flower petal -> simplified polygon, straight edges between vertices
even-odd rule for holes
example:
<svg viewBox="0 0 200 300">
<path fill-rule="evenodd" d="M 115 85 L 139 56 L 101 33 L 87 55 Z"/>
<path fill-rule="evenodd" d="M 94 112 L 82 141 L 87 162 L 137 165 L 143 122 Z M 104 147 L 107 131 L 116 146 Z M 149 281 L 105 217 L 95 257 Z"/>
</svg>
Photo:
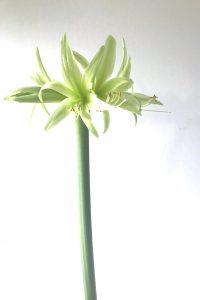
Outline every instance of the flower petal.
<svg viewBox="0 0 200 300">
<path fill-rule="evenodd" d="M 37 103 L 41 103 L 41 101 L 38 96 L 39 93 L 41 88 L 37 86 L 29 86 L 31 87 L 26 87 L 20 88 L 14 91 L 10 94 L 7 96 L 3 98 L 6 100 L 10 100 L 20 102 Z M 50 89 L 44 89 L 42 92 L 42 97 L 43 103 L 48 103 L 59 102 L 66 98 L 66 96 L 59 93 L 54 90 Z"/>
<path fill-rule="evenodd" d="M 34 103 L 32 107 L 31 114 L 30 112 L 29 120 L 28 124 L 31 125 L 32 120 L 33 116 L 34 113 L 37 105 L 37 103 Z"/>
<path fill-rule="evenodd" d="M 80 116 L 88 129 L 88 131 L 89 129 L 91 133 L 97 137 L 99 137 L 98 133 L 94 125 L 91 117 L 89 113 L 85 108 L 82 108 L 81 113 L 80 111 Z"/>
<path fill-rule="evenodd" d="M 50 81 L 51 79 L 46 71 L 42 62 L 40 54 L 39 49 L 40 48 L 36 47 L 36 56 L 38 64 L 40 70 L 42 75 L 46 82 Z"/>
<path fill-rule="evenodd" d="M 98 69 L 96 75 L 96 81 L 95 90 L 98 91 L 103 83 L 109 78 L 113 71 L 115 63 L 116 55 L 116 42 L 114 38 L 110 35 L 106 40 L 105 45 L 105 51 L 104 51 L 102 59 L 101 64 Z"/>
<path fill-rule="evenodd" d="M 88 60 L 82 55 L 76 51 L 73 50 L 73 54 L 75 58 L 80 64 L 84 69 L 87 68 L 87 67 L 89 64 Z"/>
<path fill-rule="evenodd" d="M 120 76 L 121 77 L 130 78 L 131 68 L 131 57 L 129 57 L 126 64 L 123 69 L 120 73 L 119 77 Z"/>
<path fill-rule="evenodd" d="M 79 92 L 81 91 L 81 81 L 82 75 L 79 69 L 77 64 L 73 53 L 71 49 L 67 40 L 66 33 L 65 33 L 62 38 L 61 43 L 62 64 L 63 68 L 64 78 L 67 84 L 71 89 L 76 91 Z"/>
<path fill-rule="evenodd" d="M 144 94 L 138 93 L 133 93 L 134 97 L 135 97 L 140 101 L 141 105 L 142 106 L 146 106 L 152 104 L 156 104 L 161 105 L 163 104 L 159 101 L 158 101 L 156 96 L 155 95 L 153 96 L 148 96 Z"/>
<path fill-rule="evenodd" d="M 132 85 L 133 83 L 131 79 L 122 78 L 118 77 L 117 77 L 110 79 L 103 83 L 99 91 L 97 92 L 101 95 L 105 95 L 112 91 L 117 90 L 119 89 L 120 91 L 120 87 L 121 87 L 125 84 L 129 84 L 129 85 L 131 84 Z"/>
<path fill-rule="evenodd" d="M 36 83 L 40 86 L 41 86 L 46 83 L 46 81 L 44 77 L 40 74 L 36 72 L 35 71 L 34 76 L 33 74 L 30 78 Z"/>
<path fill-rule="evenodd" d="M 104 129 L 103 133 L 104 133 L 108 130 L 110 123 L 110 116 L 109 111 L 105 110 L 101 113 L 103 113 Z"/>
<path fill-rule="evenodd" d="M 72 97 L 72 98 L 76 97 L 76 94 L 66 86 L 66 85 L 59 81 L 53 80 L 55 81 L 51 81 L 43 85 L 39 93 L 39 97 L 41 100 L 42 102 L 43 95 L 43 91 L 46 90 L 52 90 L 62 95 L 66 98 L 67 97 Z"/>
<path fill-rule="evenodd" d="M 105 46 L 101 46 L 100 48 L 91 61 L 85 70 L 85 71 L 82 78 L 82 84 L 87 86 L 93 85 L 90 83 L 94 83 L 94 80 L 96 76 L 97 70 L 100 65 L 104 51 L 105 51 Z"/>
<path fill-rule="evenodd" d="M 45 130 L 49 130 L 51 128 L 55 126 L 59 123 L 72 112 L 69 110 L 70 106 L 70 99 L 68 98 L 63 100 L 55 111 L 51 114 L 49 119 L 45 127 Z"/>
<path fill-rule="evenodd" d="M 40 103 L 40 101 L 38 97 L 38 94 L 29 94 L 25 95 L 15 95 L 13 96 L 8 98 L 8 97 L 3 98 L 6 100 L 10 100 L 22 103 L 22 102 L 25 103 Z"/>
<path fill-rule="evenodd" d="M 26 87 L 22 87 L 15 90 L 10 94 L 3 98 L 6 100 L 12 100 L 12 98 L 33 94 L 38 94 L 40 89 L 40 87 L 36 86 L 28 86 Z"/>
<path fill-rule="evenodd" d="M 123 45 L 122 43 L 123 51 L 123 58 L 120 68 L 118 72 L 117 77 L 123 77 L 122 74 L 125 67 L 127 63 L 127 49 L 126 44 L 124 38 L 123 41 Z"/>
<path fill-rule="evenodd" d="M 122 100 L 120 107 L 133 113 L 138 114 L 140 115 L 141 113 L 141 105 L 138 99 L 132 94 L 126 93 L 122 93 L 121 99 L 119 100 Z M 123 101 L 124 100 L 126 101 Z"/>
</svg>

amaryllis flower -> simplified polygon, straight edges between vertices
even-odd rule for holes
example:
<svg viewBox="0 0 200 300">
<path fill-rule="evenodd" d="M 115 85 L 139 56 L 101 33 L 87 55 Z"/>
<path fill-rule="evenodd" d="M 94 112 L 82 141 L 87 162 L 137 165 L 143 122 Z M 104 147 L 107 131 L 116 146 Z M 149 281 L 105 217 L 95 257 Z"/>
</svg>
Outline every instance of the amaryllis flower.
<svg viewBox="0 0 200 300">
<path fill-rule="evenodd" d="M 58 103 L 58 106 L 54 112 L 50 114 L 49 119 L 45 127 L 46 131 L 56 125 L 70 114 L 74 114 L 75 118 L 80 117 L 92 134 L 99 136 L 91 116 L 91 110 L 99 111 L 102 115 L 104 124 L 104 132 L 106 132 L 110 123 L 110 107 L 119 108 L 128 111 L 133 114 L 137 122 L 137 115 L 141 115 L 143 107 L 152 104 L 162 104 L 155 95 L 149 96 L 134 91 L 134 83 L 130 76 L 131 74 L 131 59 L 128 55 L 125 41 L 123 40 L 123 57 L 120 68 L 115 76 L 112 76 L 116 59 L 116 41 L 110 34 L 106 39 L 105 44 L 101 46 L 90 62 L 84 56 L 77 52 L 72 50 L 69 44 L 65 33 L 62 37 L 61 42 L 61 62 L 63 78 L 63 82 L 56 80 L 52 80 L 45 69 L 38 48 L 36 48 L 36 54 L 39 70 L 31 77 L 37 85 L 20 88 L 16 90 L 4 98 L 10 100 L 21 102 L 25 102 L 37 104 L 41 104 L 48 114 L 49 113 L 46 107 L 46 103 Z"/>
</svg>

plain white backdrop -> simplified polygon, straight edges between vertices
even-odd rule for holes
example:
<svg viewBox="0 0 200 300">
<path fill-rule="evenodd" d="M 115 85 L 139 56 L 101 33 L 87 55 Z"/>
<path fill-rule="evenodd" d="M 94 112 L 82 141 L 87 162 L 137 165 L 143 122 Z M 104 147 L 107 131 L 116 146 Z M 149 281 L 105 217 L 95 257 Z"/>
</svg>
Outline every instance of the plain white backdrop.
<svg viewBox="0 0 200 300">
<path fill-rule="evenodd" d="M 5 300 L 84 299 L 83 293 L 79 246 L 78 212 L 76 184 L 75 136 L 73 119 L 68 119 L 47 134 L 43 130 L 47 117 L 41 108 L 37 108 L 31 126 L 27 126 L 32 106 L 2 101 L 4 96 L 19 87 L 32 84 L 30 77 L 36 70 L 35 47 L 39 46 L 44 63 L 52 77 L 60 79 L 60 37 L 66 31 L 71 45 L 90 59 L 109 33 L 114 36 L 118 43 L 117 65 L 119 65 L 122 53 L 120 45 L 122 36 L 126 39 L 129 53 L 132 58 L 132 73 L 136 90 L 151 95 L 155 93 L 164 104 L 163 108 L 171 114 L 145 112 L 135 128 L 130 114 L 117 110 L 112 112 L 110 131 L 99 139 L 91 137 L 91 173 L 92 215 L 98 300 L 156 300 L 195 300 L 200 298 L 200 190 L 199 186 L 200 166 L 199 151 L 200 113 L 199 84 L 200 80 L 199 43 L 200 25 L 199 16 L 200 2 L 195 0 L 185 1 L 181 0 L 99 1 L 23 1 L 1 0 L 0 5 L 0 167 L 0 299 Z"/>
</svg>

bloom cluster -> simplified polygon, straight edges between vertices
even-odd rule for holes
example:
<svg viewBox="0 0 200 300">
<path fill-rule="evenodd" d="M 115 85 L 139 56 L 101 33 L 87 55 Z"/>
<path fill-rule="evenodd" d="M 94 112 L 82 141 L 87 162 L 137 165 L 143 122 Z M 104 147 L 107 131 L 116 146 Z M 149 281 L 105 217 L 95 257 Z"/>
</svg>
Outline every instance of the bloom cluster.
<svg viewBox="0 0 200 300">
<path fill-rule="evenodd" d="M 162 104 L 155 95 L 149 96 L 139 93 L 134 92 L 134 81 L 130 78 L 131 72 L 131 58 L 127 53 L 127 48 L 124 39 L 122 44 L 123 48 L 123 58 L 119 69 L 116 75 L 111 78 L 114 68 L 116 60 L 116 40 L 109 34 L 105 42 L 99 49 L 90 62 L 82 55 L 76 51 L 72 50 L 67 39 L 66 33 L 64 33 L 61 39 L 61 62 L 63 78 L 63 82 L 56 80 L 52 80 L 48 74 L 42 62 L 39 50 L 40 49 L 36 48 L 36 54 L 39 71 L 34 74 L 31 78 L 37 84 L 34 86 L 29 86 L 17 89 L 3 99 L 21 102 L 25 102 L 37 104 L 41 104 L 49 115 L 46 105 L 48 103 L 58 103 L 58 106 L 54 112 L 50 114 L 45 129 L 49 129 L 56 125 L 70 114 L 74 114 L 76 118 L 80 117 L 90 131 L 97 137 L 98 133 L 94 125 L 91 115 L 91 110 L 95 108 L 103 115 L 104 129 L 106 133 L 110 123 L 110 117 L 109 108 L 113 107 L 122 109 L 131 112 L 137 122 L 137 116 L 141 114 L 143 107 L 152 104 Z"/>
</svg>

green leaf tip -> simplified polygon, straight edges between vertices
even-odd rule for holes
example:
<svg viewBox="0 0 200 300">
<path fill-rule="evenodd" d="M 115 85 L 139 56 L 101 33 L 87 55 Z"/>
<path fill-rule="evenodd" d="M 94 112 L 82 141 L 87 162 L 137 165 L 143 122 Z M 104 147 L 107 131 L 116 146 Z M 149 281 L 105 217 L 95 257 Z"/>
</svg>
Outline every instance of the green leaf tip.
<svg viewBox="0 0 200 300">
<path fill-rule="evenodd" d="M 94 108 L 102 114 L 103 124 L 103 134 L 107 131 L 110 125 L 110 111 L 114 108 L 125 110 L 133 115 L 135 120 L 135 124 L 137 124 L 138 116 L 141 116 L 141 111 L 154 111 L 151 109 L 146 109 L 147 106 L 156 105 L 163 105 L 155 95 L 149 96 L 134 90 L 134 82 L 131 76 L 131 57 L 128 52 L 126 42 L 122 37 L 122 58 L 119 69 L 114 75 L 116 59 L 116 40 L 112 35 L 108 35 L 105 41 L 99 48 L 93 58 L 89 60 L 80 53 L 72 48 L 69 43 L 66 32 L 64 32 L 61 37 L 60 43 L 61 55 L 61 67 L 63 78 L 63 82 L 56 79 L 52 80 L 45 68 L 40 55 L 39 47 L 36 47 L 35 51 L 38 69 L 31 77 L 36 85 L 24 87 L 15 90 L 11 93 L 4 97 L 4 100 L 28 103 L 33 103 L 33 112 L 38 103 L 50 115 L 44 130 L 48 130 L 54 127 L 62 121 L 69 115 L 73 114 L 75 118 L 81 118 L 91 133 L 97 137 L 99 136 L 93 120 L 91 116 L 91 112 Z M 58 103 L 58 107 L 54 112 L 50 113 L 47 107 L 47 103 Z M 100 108 L 96 109 L 96 99 L 100 100 Z"/>
</svg>

